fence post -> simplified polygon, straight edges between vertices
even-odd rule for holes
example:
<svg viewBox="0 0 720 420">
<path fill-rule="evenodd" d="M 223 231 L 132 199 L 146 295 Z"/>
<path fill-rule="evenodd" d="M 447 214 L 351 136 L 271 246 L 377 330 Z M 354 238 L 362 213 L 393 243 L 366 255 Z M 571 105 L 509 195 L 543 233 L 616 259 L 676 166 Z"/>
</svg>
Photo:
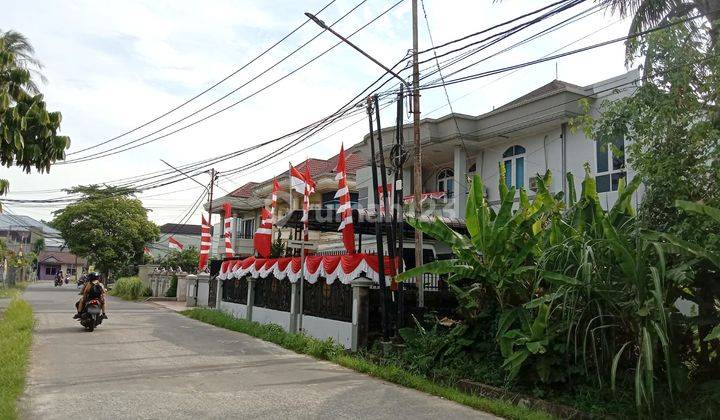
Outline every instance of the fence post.
<svg viewBox="0 0 720 420">
<path fill-rule="evenodd" d="M 176 301 L 185 301 L 187 296 L 187 292 L 186 288 L 188 273 L 182 271 L 177 273 L 176 274 L 177 278 L 176 293 Z"/>
<path fill-rule="evenodd" d="M 186 307 L 193 307 L 197 305 L 197 291 L 195 287 L 197 280 L 197 275 L 191 274 L 186 276 Z"/>
<path fill-rule="evenodd" d="M 222 296 L 224 284 L 224 281 L 222 280 L 218 277 L 216 277 L 216 288 L 215 305 L 215 309 L 220 310 L 220 306 L 222 301 Z"/>
<path fill-rule="evenodd" d="M 253 319 L 254 294 L 256 279 L 249 276 L 247 278 L 247 289 L 246 312 L 246 319 L 251 322 Z"/>
<path fill-rule="evenodd" d="M 352 281 L 353 298 L 352 305 L 352 326 L 351 349 L 354 352 L 359 349 L 367 346 L 367 336 L 369 325 L 369 289 L 373 283 L 369 278 L 360 277 Z"/>
<path fill-rule="evenodd" d="M 298 321 L 300 302 L 300 297 L 299 293 L 300 289 L 300 285 L 299 280 L 291 284 L 291 297 L 290 312 L 289 333 L 298 333 Z"/>
<path fill-rule="evenodd" d="M 196 298 L 197 306 L 205 308 L 209 306 L 209 285 L 210 277 L 209 273 L 201 273 L 197 275 L 198 281 L 198 286 L 196 292 Z"/>
</svg>

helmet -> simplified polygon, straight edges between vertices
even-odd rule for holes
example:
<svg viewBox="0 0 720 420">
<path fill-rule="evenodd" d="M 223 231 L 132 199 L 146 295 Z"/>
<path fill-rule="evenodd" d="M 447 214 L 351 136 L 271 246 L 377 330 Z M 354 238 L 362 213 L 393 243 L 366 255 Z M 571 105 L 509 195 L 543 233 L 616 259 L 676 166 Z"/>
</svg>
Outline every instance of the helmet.
<svg viewBox="0 0 720 420">
<path fill-rule="evenodd" d="M 87 275 L 87 280 L 92 281 L 96 280 L 100 280 L 101 277 L 99 273 L 97 272 L 92 272 Z"/>
</svg>

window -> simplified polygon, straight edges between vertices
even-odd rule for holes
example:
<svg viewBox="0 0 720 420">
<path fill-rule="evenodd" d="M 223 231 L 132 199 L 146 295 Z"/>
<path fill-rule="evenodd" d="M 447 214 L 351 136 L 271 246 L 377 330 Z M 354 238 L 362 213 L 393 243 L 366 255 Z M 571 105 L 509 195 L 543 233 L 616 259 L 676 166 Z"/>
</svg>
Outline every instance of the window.
<svg viewBox="0 0 720 420">
<path fill-rule="evenodd" d="M 255 232 L 254 226 L 255 222 L 255 219 L 239 219 L 240 229 L 238 233 L 238 237 L 244 239 L 252 239 Z"/>
<path fill-rule="evenodd" d="M 58 272 L 58 267 L 56 266 L 46 266 L 45 269 L 45 274 L 48 275 L 56 275 Z"/>
<path fill-rule="evenodd" d="M 453 179 L 454 177 L 454 173 L 452 169 L 443 169 L 438 173 L 437 178 L 437 185 L 438 191 L 444 191 L 447 198 L 452 198 L 454 190 L 454 183 Z"/>
<path fill-rule="evenodd" d="M 526 151 L 524 147 L 516 145 L 508 148 L 503 154 L 503 163 L 505 167 L 505 181 L 507 186 L 510 187 L 514 186 L 517 188 L 524 188 L 524 155 Z"/>
<path fill-rule="evenodd" d="M 322 193 L 322 208 L 327 209 L 336 209 L 340 206 L 339 198 L 335 198 L 336 191 L 331 191 Z M 350 192 L 350 198 L 351 208 L 357 209 L 360 197 L 359 193 Z M 367 189 L 363 189 L 365 194 L 367 194 Z M 365 203 L 367 203 L 367 198 L 365 195 Z"/>
<path fill-rule="evenodd" d="M 67 274 L 70 275 L 75 275 L 77 271 L 75 267 L 73 266 L 68 266 L 67 269 Z"/>
<path fill-rule="evenodd" d="M 596 141 L 596 183 L 598 192 L 602 192 L 617 191 L 620 179 L 626 179 L 624 148 L 624 138 L 618 138 L 606 144 Z"/>
</svg>

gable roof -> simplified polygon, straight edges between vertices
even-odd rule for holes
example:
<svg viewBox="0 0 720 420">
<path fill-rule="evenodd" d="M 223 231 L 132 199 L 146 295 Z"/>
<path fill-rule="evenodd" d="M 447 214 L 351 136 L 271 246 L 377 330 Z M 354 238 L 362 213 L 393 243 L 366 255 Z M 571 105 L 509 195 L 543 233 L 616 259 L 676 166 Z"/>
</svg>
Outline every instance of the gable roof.
<svg viewBox="0 0 720 420">
<path fill-rule="evenodd" d="M 534 90 L 511 101 L 499 107 L 498 109 L 504 109 L 523 102 L 546 95 L 553 92 L 571 89 L 584 90 L 581 86 L 556 79 Z"/>
<path fill-rule="evenodd" d="M 76 257 L 77 259 L 77 264 L 83 266 L 87 264 L 86 259 L 78 257 L 73 254 L 69 252 L 61 251 L 41 251 L 38 256 L 38 263 L 49 262 L 54 262 L 62 264 L 76 264 Z"/>
</svg>

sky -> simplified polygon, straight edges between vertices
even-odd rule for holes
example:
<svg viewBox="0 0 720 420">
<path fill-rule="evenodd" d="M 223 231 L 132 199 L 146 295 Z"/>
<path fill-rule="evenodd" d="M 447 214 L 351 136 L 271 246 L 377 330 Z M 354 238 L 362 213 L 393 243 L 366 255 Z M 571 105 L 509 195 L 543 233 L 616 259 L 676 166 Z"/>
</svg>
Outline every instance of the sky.
<svg viewBox="0 0 720 420">
<path fill-rule="evenodd" d="M 264 1 L 236 0 L 92 1 L 6 0 L 0 30 L 16 30 L 30 38 L 48 82 L 41 86 L 49 109 L 62 112 L 62 133 L 73 139 L 68 154 L 116 137 L 169 111 L 232 73 L 304 22 L 304 11 L 317 12 L 331 0 L 268 0 Z M 0 177 L 10 180 L 10 199 L 45 199 L 65 196 L 62 190 L 77 185 L 103 183 L 166 169 L 160 158 L 176 166 L 250 147 L 249 151 L 214 166 L 221 173 L 256 160 L 277 149 L 276 145 L 252 148 L 262 142 L 296 130 L 335 111 L 382 74 L 383 70 L 347 46 L 342 44 L 280 82 L 207 120 L 147 145 L 104 158 L 53 166 L 49 174 L 26 174 L 16 168 L 1 168 Z M 623 43 L 525 68 L 511 73 L 448 86 L 448 93 L 454 112 L 478 116 L 557 78 L 582 86 L 627 72 Z M 253 82 L 247 82 L 322 31 L 310 22 L 264 56 L 204 95 L 167 116 L 106 145 L 68 156 L 73 158 L 114 147 L 157 131 L 159 136 L 201 118 L 246 97 L 301 66 L 337 42 L 337 38 L 326 32 Z M 543 0 L 536 2 L 477 0 L 424 0 L 427 21 L 420 8 L 419 50 L 431 47 L 429 32 L 436 46 L 483 29 L 552 2 Z M 629 23 L 601 10 L 577 22 L 475 65 L 460 75 L 481 72 L 539 58 L 561 48 L 566 51 L 627 34 Z M 347 147 L 362 140 L 368 125 L 362 116 L 340 122 L 265 164 L 219 180 L 219 194 L 226 194 L 246 182 L 265 180 L 310 157 L 328 158 L 338 153 L 341 142 Z M 411 0 L 405 0 L 350 39 L 388 66 L 402 60 L 412 46 Z M 139 194 L 149 211 L 149 218 L 159 224 L 180 222 L 204 190 L 199 184 L 187 180 Z M 347 36 L 391 7 L 396 0 L 336 0 L 318 16 L 328 23 L 359 6 L 333 28 Z M 516 35 L 475 57 L 485 57 L 594 5 L 589 1 Z M 439 117 L 450 112 L 444 90 L 434 89 L 422 93 L 421 117 Z M 4 203 L 8 211 L 50 221 L 59 206 Z M 225 99 L 174 126 L 160 130 L 245 84 Z M 381 115 L 385 126 L 394 122 L 393 106 Z M 190 218 L 190 223 L 199 223 L 199 209 Z M 209 183 L 209 175 L 198 175 L 198 182 Z M 432 61 L 420 67 L 432 71 Z"/>
</svg>

